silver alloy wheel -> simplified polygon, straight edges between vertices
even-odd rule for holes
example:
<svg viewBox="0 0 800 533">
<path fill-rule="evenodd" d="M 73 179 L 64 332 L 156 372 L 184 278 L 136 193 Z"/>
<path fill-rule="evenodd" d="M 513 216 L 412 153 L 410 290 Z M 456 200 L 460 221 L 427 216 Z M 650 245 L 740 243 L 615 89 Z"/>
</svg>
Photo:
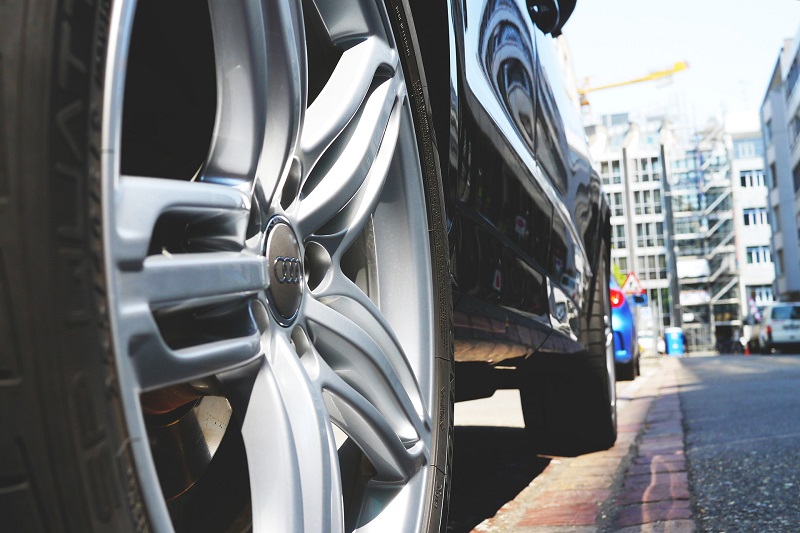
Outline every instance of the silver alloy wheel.
<svg viewBox="0 0 800 533">
<path fill-rule="evenodd" d="M 417 531 L 423 522 L 432 446 L 434 347 L 432 272 L 422 173 L 405 82 L 384 6 L 373 0 L 335 0 L 314 5 L 333 44 L 343 51 L 333 72 L 311 105 L 307 105 L 306 38 L 300 4 L 280 1 L 209 0 L 217 83 L 217 111 L 210 149 L 198 175 L 189 181 L 123 174 L 121 167 L 123 109 L 127 63 L 137 2 L 117 1 L 110 19 L 110 67 L 106 70 L 103 127 L 103 231 L 113 344 L 128 429 L 149 518 L 158 531 L 173 527 L 152 457 L 140 394 L 183 384 L 217 387 L 231 403 L 246 448 L 254 531 L 339 531 L 351 526 L 361 531 Z M 154 247 L 156 227 L 174 222 L 203 246 L 177 251 Z M 369 479 L 346 518 L 343 479 L 352 477 L 345 468 L 368 469 Z M 197 321 L 178 342 L 164 334 L 171 319 Z M 349 444 L 355 442 L 366 460 L 341 465 L 338 452 Z"/>
</svg>

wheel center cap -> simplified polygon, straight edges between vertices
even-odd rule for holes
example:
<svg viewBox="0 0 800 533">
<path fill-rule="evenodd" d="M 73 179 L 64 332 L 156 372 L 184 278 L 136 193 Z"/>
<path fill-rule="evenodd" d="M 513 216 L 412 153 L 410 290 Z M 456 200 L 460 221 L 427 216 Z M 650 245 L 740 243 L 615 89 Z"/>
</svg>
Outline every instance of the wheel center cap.
<svg viewBox="0 0 800 533">
<path fill-rule="evenodd" d="M 298 313 L 303 294 L 304 276 L 301 252 L 297 239 L 290 225 L 285 219 L 276 217 L 268 225 L 265 253 L 270 267 L 269 271 L 270 285 L 267 291 L 270 308 L 278 322 L 284 326 L 290 325 L 296 317 Z"/>
</svg>

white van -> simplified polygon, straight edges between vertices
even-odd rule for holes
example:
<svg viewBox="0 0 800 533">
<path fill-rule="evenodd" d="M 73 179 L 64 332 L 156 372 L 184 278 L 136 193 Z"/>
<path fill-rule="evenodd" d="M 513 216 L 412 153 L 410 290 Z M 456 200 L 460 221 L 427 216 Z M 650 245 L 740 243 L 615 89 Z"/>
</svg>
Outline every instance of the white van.
<svg viewBox="0 0 800 533">
<path fill-rule="evenodd" d="M 796 349 L 800 346 L 800 303 L 776 303 L 768 306 L 764 309 L 763 317 L 758 332 L 758 344 L 762 353 L 771 353 L 773 349 L 784 350 L 789 347 Z"/>
</svg>

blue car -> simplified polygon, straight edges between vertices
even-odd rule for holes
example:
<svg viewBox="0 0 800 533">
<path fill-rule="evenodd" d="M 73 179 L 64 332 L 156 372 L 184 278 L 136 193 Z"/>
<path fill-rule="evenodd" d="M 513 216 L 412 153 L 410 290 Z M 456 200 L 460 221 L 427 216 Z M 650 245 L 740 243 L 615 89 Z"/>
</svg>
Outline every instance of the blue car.
<svg viewBox="0 0 800 533">
<path fill-rule="evenodd" d="M 612 322 L 616 376 L 617 381 L 630 381 L 639 375 L 639 352 L 634 315 L 625 295 L 620 289 L 616 281 L 612 279 L 610 289 L 610 294 Z"/>
</svg>

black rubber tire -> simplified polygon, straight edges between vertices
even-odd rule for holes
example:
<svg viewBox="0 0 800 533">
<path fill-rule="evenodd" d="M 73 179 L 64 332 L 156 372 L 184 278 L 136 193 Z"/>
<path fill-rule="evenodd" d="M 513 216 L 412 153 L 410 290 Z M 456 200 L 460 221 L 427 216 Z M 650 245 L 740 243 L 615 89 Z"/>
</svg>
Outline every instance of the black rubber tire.
<svg viewBox="0 0 800 533">
<path fill-rule="evenodd" d="M 630 381 L 634 380 L 637 375 L 636 368 L 636 363 L 634 359 L 628 363 L 617 363 L 615 367 L 617 381 Z"/>
<path fill-rule="evenodd" d="M 405 44 L 399 48 L 417 135 L 417 143 L 421 158 L 427 206 L 433 276 L 434 304 L 437 318 L 435 334 L 440 344 L 436 356 L 436 388 L 434 412 L 439 414 L 433 421 L 435 427 L 431 466 L 433 472 L 432 481 L 428 488 L 428 502 L 422 531 L 430 533 L 446 531 L 450 496 L 450 482 L 452 478 L 455 390 L 454 346 L 449 261 L 442 174 L 434 134 L 431 104 L 416 31 L 408 0 L 385 0 L 396 42 Z"/>
<path fill-rule="evenodd" d="M 110 350 L 100 243 L 100 181 L 99 118 L 102 114 L 102 75 L 107 37 L 108 2 L 47 2 L 39 0 L 11 0 L 0 4 L 0 340 L 0 513 L 5 531 L 147 531 L 141 495 L 122 417 L 113 355 Z"/>
<path fill-rule="evenodd" d="M 0 3 L 0 509 L 4 532 L 106 531 L 111 532 L 150 531 L 124 421 L 107 312 L 106 276 L 103 270 L 100 129 L 103 115 L 103 74 L 107 61 L 109 21 L 113 0 L 92 0 L 58 3 L 41 0 L 10 0 Z M 454 389 L 452 317 L 443 194 L 425 79 L 417 53 L 418 47 L 406 0 L 389 0 L 387 6 L 400 46 L 422 161 L 430 229 L 437 339 L 434 436 L 425 530 L 433 532 L 446 529 L 452 454 Z"/>
<path fill-rule="evenodd" d="M 573 354 L 535 354 L 522 369 L 523 374 L 520 388 L 521 402 L 526 429 L 534 452 L 546 455 L 573 456 L 607 449 L 614 445 L 617 436 L 615 378 L 612 352 L 609 346 L 607 323 L 610 323 L 610 304 L 607 273 L 609 262 L 609 248 L 605 245 L 600 248 L 604 251 L 593 284 L 593 296 L 590 309 L 585 315 L 581 339 L 586 351 Z"/>
</svg>

